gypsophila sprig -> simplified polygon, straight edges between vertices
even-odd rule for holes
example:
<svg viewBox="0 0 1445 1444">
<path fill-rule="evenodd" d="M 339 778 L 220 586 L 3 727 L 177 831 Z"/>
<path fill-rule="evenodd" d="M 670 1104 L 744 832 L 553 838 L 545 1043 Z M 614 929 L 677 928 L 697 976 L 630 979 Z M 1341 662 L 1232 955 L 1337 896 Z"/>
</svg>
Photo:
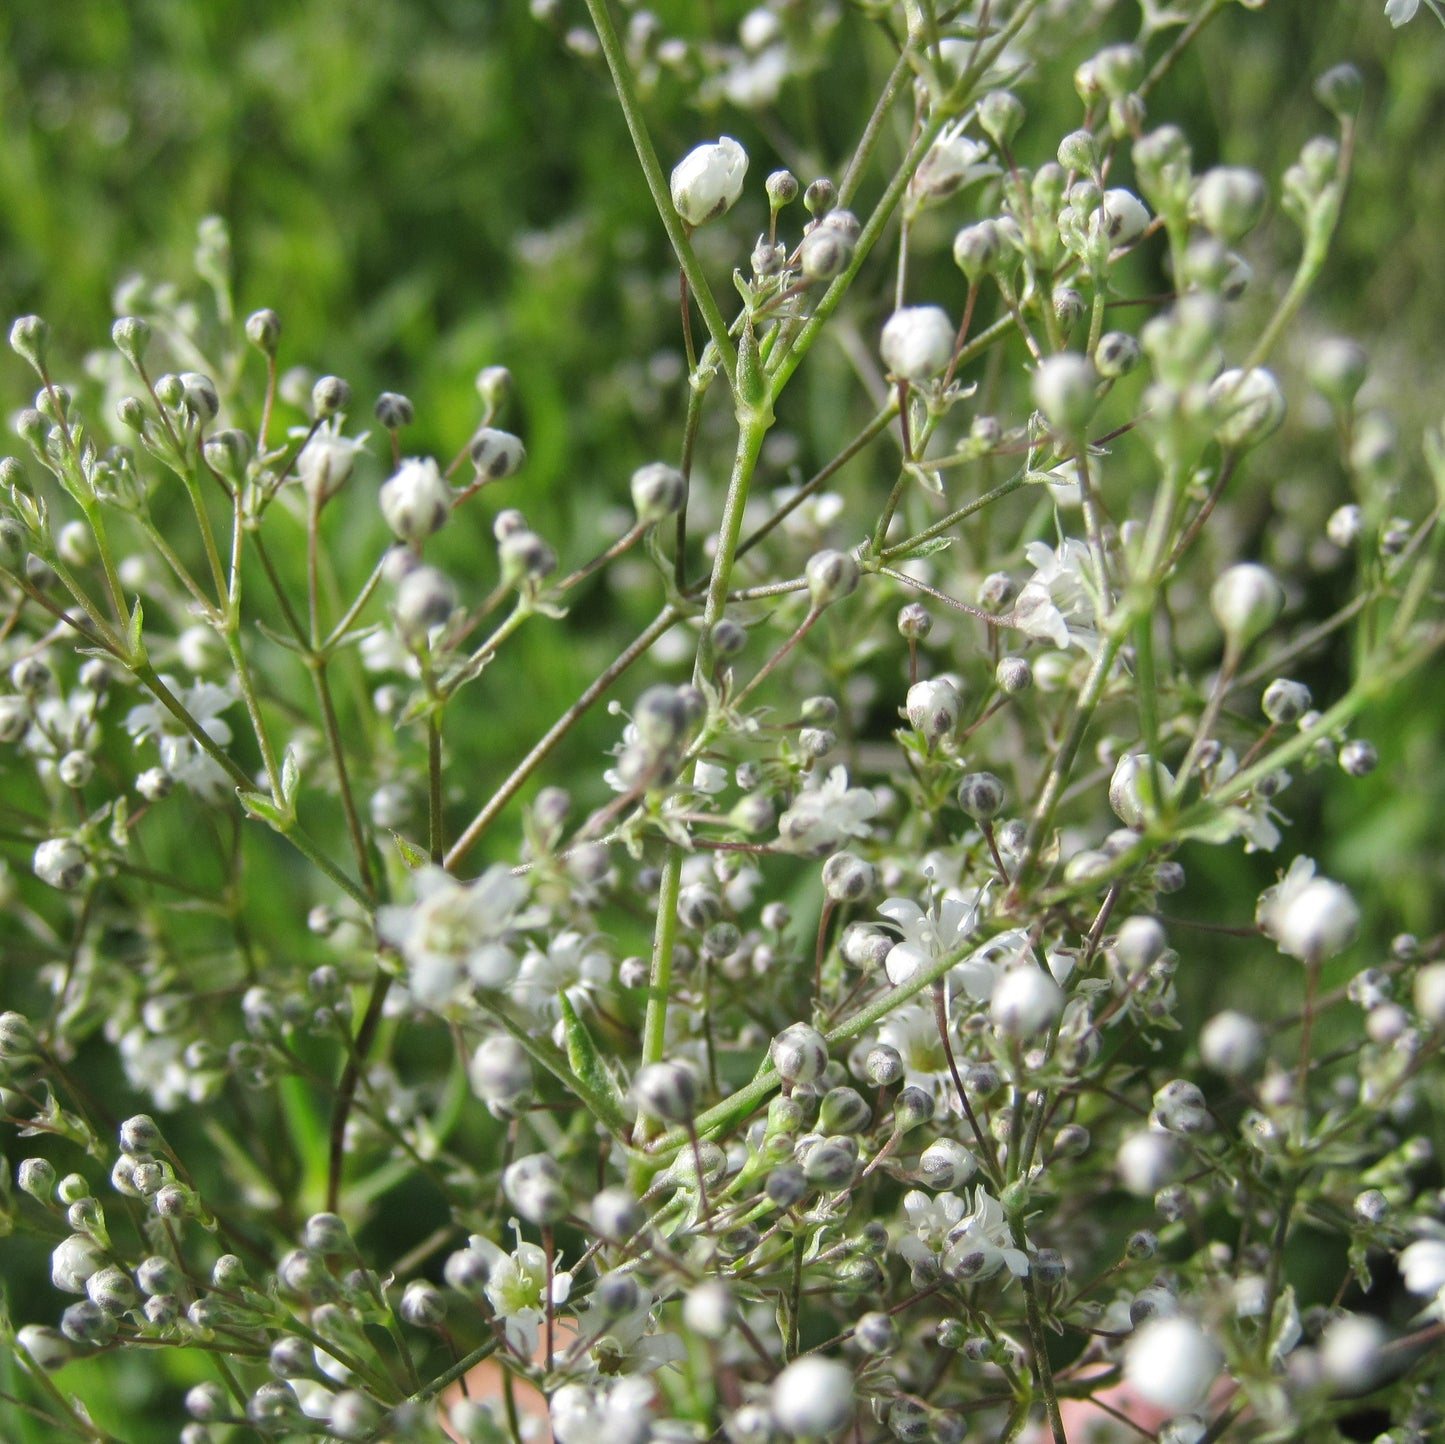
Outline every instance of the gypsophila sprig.
<svg viewBox="0 0 1445 1444">
<path fill-rule="evenodd" d="M 1422 334 L 1377 298 L 1433 294 L 1413 252 L 1365 211 L 1387 184 L 1431 211 L 1390 154 L 1420 108 L 1408 74 L 1331 55 L 1313 87 L 1301 55 L 1369 28 L 1326 25 L 1281 53 L 1276 6 L 1150 5 L 1128 41 L 1102 5 L 627 7 L 541 0 L 515 22 L 539 33 L 438 44 L 419 10 L 405 83 L 384 44 L 365 66 L 316 67 L 232 177 L 263 185 L 271 149 L 296 167 L 266 225 L 237 233 L 243 293 L 264 300 L 286 255 L 295 316 L 239 306 L 225 224 L 200 222 L 192 281 L 124 281 L 106 349 L 74 353 L 80 303 L 12 325 L 11 457 L 0 458 L 0 931 L 6 968 L 0 1070 L 9 1162 L 0 1231 L 14 1237 L 4 1437 L 299 1437 L 631 1444 L 1082 1439 L 1105 1410 L 1164 1441 L 1317 1439 L 1438 1429 L 1445 1248 L 1431 1154 L 1445 1103 L 1445 946 L 1432 872 L 1445 440 Z M 335 187 L 295 237 L 308 157 L 339 115 L 368 149 L 365 226 Z M 76 156 L 119 125 L 28 51 L 32 89 Z M 26 140 L 52 236 L 22 280 L 72 264 L 57 145 Z M 178 157 L 164 106 L 125 121 L 143 151 Z M 1242 45 L 1279 114 L 1265 126 L 1235 74 Z M 209 93 L 168 76 L 163 41 L 141 68 L 158 95 Z M 254 16 L 239 57 L 272 55 L 275 27 Z M 344 295 L 365 296 L 365 314 L 318 316 Z M 440 229 L 471 277 L 434 259 Z M 433 123 L 400 124 L 391 93 Z M 338 284 L 355 255 L 371 287 Z"/>
</svg>

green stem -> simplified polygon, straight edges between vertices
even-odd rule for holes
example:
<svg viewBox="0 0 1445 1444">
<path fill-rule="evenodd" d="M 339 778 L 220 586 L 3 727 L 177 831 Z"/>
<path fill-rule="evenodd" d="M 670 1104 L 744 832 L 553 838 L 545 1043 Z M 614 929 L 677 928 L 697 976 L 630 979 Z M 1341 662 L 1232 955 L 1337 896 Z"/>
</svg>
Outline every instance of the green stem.
<svg viewBox="0 0 1445 1444">
<path fill-rule="evenodd" d="M 689 238 L 686 228 L 671 199 L 670 184 L 662 169 L 646 125 L 631 69 L 610 15 L 607 0 L 586 0 L 587 8 L 597 34 L 639 162 L 657 210 L 731 385 L 736 372 L 736 349 L 731 340 L 728 327 Z"/>
</svg>

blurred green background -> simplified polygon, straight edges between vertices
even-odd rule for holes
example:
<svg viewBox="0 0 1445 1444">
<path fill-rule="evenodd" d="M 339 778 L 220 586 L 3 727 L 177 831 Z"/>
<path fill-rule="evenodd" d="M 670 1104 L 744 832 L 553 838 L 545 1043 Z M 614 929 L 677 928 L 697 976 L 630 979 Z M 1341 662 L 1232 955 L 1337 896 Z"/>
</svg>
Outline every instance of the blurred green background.
<svg viewBox="0 0 1445 1444">
<path fill-rule="evenodd" d="M 583 560 L 640 461 L 675 455 L 682 407 L 673 272 L 603 67 L 569 32 L 586 24 L 581 0 L 560 0 L 541 21 L 519 0 L 11 0 L 0 7 L 0 315 L 39 312 L 53 324 L 60 375 L 108 337 L 114 287 L 130 273 L 186 281 L 200 217 L 220 214 L 231 228 L 240 312 L 271 305 L 284 319 L 283 362 L 347 377 L 363 416 L 378 390 L 402 390 L 419 404 L 407 450 L 452 455 L 476 424 L 475 372 L 497 362 L 513 369 L 517 396 L 506 422 L 525 437 L 531 460 L 515 502 L 572 563 Z M 1344 59 L 1359 65 L 1367 83 L 1355 180 L 1335 255 L 1297 330 L 1296 358 L 1315 336 L 1338 331 L 1363 341 L 1375 364 L 1369 394 L 1395 411 L 1409 456 L 1401 512 L 1419 516 L 1424 486 L 1417 436 L 1445 412 L 1445 32 L 1423 11 L 1407 31 L 1392 32 L 1376 0 L 1227 7 L 1152 99 L 1150 122 L 1175 121 L 1191 138 L 1198 168 L 1220 160 L 1257 167 L 1273 181 L 1328 119 L 1309 95 L 1309 78 Z M 1275 859 L 1196 849 L 1185 856 L 1204 906 L 1233 888 L 1247 898 L 1299 849 L 1365 890 L 1376 936 L 1445 927 L 1445 782 L 1440 761 L 1445 679 L 1422 676 L 1402 704 L 1361 722 L 1383 757 L 1378 773 L 1357 784 L 1297 782 L 1282 804 L 1299 825 Z M 665 166 L 702 138 L 734 133 L 752 153 L 752 183 L 784 162 L 803 176 L 839 173 L 891 56 L 857 7 L 782 3 L 790 24 L 816 33 L 818 76 L 786 84 L 774 106 L 746 114 L 665 69 L 648 91 L 649 116 Z M 462 768 L 509 764 L 645 617 L 626 600 L 521 642 L 528 680 L 450 741 Z M 1097 44 L 1069 14 L 1098 8 L 1109 40 L 1133 34 L 1138 7 L 1061 4 L 1049 74 L 1018 83 L 1031 111 L 1016 148 L 1024 164 L 1040 163 L 1081 116 L 1066 76 Z M 1316 525 L 1346 495 L 1332 434 L 1293 419 L 1263 462 Z M 832 455 L 865 412 L 817 382 L 791 399 L 783 419 L 803 474 Z M 667 0 L 654 6 L 663 33 L 699 44 L 733 39 L 746 3 Z M 743 248 L 709 252 L 720 285 L 766 217 L 754 183 L 729 233 Z M 139 1418 L 139 1373 L 107 1372 L 115 1420 Z M 8 350 L 0 359 L 4 413 L 26 404 L 32 381 Z M 1282 223 L 1263 231 L 1259 259 L 1290 263 L 1298 238 Z M 1252 982 L 1241 968 L 1210 980 L 1217 1002 L 1247 1003 Z M 25 1287 L 43 1278 L 43 1256 L 7 1250 L 6 1274 Z M 1325 695 L 1343 658 L 1331 654 L 1301 673 Z M 590 757 L 617 732 L 605 719 L 577 740 L 576 755 Z M 957 306 L 961 282 L 942 261 L 928 274 Z M 41 1283 L 34 1316 L 51 1318 L 54 1297 Z M 1320 581 L 1322 600 L 1348 584 L 1337 575 Z M 86 1393 L 78 1366 L 66 1384 Z"/>
</svg>

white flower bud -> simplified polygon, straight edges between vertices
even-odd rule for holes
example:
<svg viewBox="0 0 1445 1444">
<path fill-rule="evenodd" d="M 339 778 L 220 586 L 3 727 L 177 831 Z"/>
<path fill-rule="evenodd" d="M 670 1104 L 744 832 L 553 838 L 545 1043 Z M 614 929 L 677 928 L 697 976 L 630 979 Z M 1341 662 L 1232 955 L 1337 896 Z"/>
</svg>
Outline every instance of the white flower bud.
<svg viewBox="0 0 1445 1444">
<path fill-rule="evenodd" d="M 1090 227 L 1098 227 L 1113 247 L 1123 247 L 1131 244 L 1139 238 L 1149 226 L 1151 218 L 1148 209 L 1133 192 L 1122 188 L 1113 188 L 1104 192 L 1098 209 L 1090 219 Z"/>
<path fill-rule="evenodd" d="M 771 1393 L 772 1412 L 779 1426 L 793 1438 L 824 1439 L 843 1429 L 853 1417 L 854 1389 L 851 1372 L 843 1363 L 813 1355 L 806 1355 L 790 1363 L 773 1382 Z"/>
<path fill-rule="evenodd" d="M 1142 829 L 1163 798 L 1152 794 L 1152 785 L 1156 777 L 1160 793 L 1168 794 L 1174 784 L 1174 778 L 1167 768 L 1157 764 L 1151 769 L 1148 759 L 1140 754 L 1130 753 L 1120 758 L 1112 776 L 1109 789 L 1109 804 L 1116 815 L 1129 828 Z"/>
<path fill-rule="evenodd" d="M 995 817 L 1002 807 L 1006 796 L 1006 790 L 1001 780 L 990 772 L 969 772 L 960 780 L 957 796 L 960 807 L 968 816 L 976 821 L 985 821 Z"/>
<path fill-rule="evenodd" d="M 990 1000 L 990 1020 L 1003 1034 L 1016 1038 L 1032 1038 L 1049 1028 L 1062 1015 L 1064 994 L 1050 974 L 1029 962 L 1008 968 L 996 982 Z"/>
<path fill-rule="evenodd" d="M 1349 891 L 1342 885 L 1327 878 L 1315 877 L 1307 882 L 1276 909 L 1271 920 L 1276 942 L 1281 951 L 1300 959 L 1318 962 L 1333 956 L 1343 950 L 1353 939 L 1359 923 L 1359 911 Z"/>
<path fill-rule="evenodd" d="M 737 1305 L 728 1286 L 719 1279 L 706 1279 L 688 1291 L 683 1302 L 683 1320 L 688 1329 L 702 1338 L 721 1340 L 727 1336 L 737 1311 Z"/>
<path fill-rule="evenodd" d="M 1445 1286 L 1445 1240 L 1426 1238 L 1411 1243 L 1399 1255 L 1398 1266 L 1408 1291 L 1424 1297 L 1436 1296 Z"/>
<path fill-rule="evenodd" d="M 58 1330 L 47 1326 L 30 1324 L 23 1326 L 16 1332 L 16 1342 L 34 1364 L 47 1373 L 54 1372 L 70 1361 L 73 1356 L 73 1351 L 70 1341 Z"/>
<path fill-rule="evenodd" d="M 1175 1145 L 1166 1134 L 1141 1129 L 1126 1136 L 1116 1153 L 1115 1164 L 1123 1188 L 1139 1197 L 1150 1198 L 1178 1175 L 1179 1160 Z"/>
<path fill-rule="evenodd" d="M 1263 1030 L 1255 1020 L 1239 1012 L 1227 1010 L 1214 1015 L 1205 1025 L 1200 1036 L 1200 1053 L 1206 1066 L 1227 1077 L 1238 1078 L 1250 1075 L 1259 1067 L 1266 1053 L 1267 1041 Z"/>
<path fill-rule="evenodd" d="M 520 439 L 511 433 L 491 427 L 483 427 L 475 433 L 469 445 L 469 456 L 478 477 L 491 481 L 500 480 L 514 475 L 525 464 L 526 454 L 524 446 Z"/>
<path fill-rule="evenodd" d="M 778 1034 L 770 1044 L 770 1057 L 780 1076 L 790 1083 L 810 1083 L 821 1075 L 828 1062 L 827 1044 L 821 1033 L 805 1023 L 795 1023 Z"/>
<path fill-rule="evenodd" d="M 1413 998 L 1416 1011 L 1423 1022 L 1437 1028 L 1445 1024 L 1445 962 L 1434 962 L 1421 967 L 1415 977 L 1413 985 Z"/>
<path fill-rule="evenodd" d="M 647 1065 L 640 1069 L 633 1081 L 632 1094 L 639 1110 L 650 1117 L 674 1124 L 688 1123 L 695 1114 L 698 1098 L 697 1079 L 687 1067 L 674 1062 L 658 1062 Z"/>
<path fill-rule="evenodd" d="M 105 1253 L 95 1241 L 85 1234 L 73 1233 L 59 1243 L 51 1254 L 51 1277 L 54 1287 L 65 1292 L 83 1295 L 86 1291 L 86 1283 L 91 1276 L 107 1265 Z"/>
<path fill-rule="evenodd" d="M 958 724 L 961 705 L 957 689 L 947 679 L 933 679 L 919 682 L 910 687 L 906 699 L 905 710 L 910 724 L 925 740 L 930 748 L 954 732 Z"/>
<path fill-rule="evenodd" d="M 670 186 L 672 201 L 683 221 L 690 227 L 697 227 L 724 214 L 740 197 L 749 161 L 744 148 L 732 137 L 722 136 L 717 142 L 700 145 L 688 153 L 672 172 Z"/>
<path fill-rule="evenodd" d="M 1045 359 L 1033 375 L 1032 386 L 1033 399 L 1052 429 L 1066 435 L 1074 435 L 1087 421 L 1097 405 L 1098 374 L 1089 358 L 1072 352 L 1064 352 Z"/>
<path fill-rule="evenodd" d="M 452 493 L 435 460 L 429 458 L 404 460 L 396 474 L 382 485 L 379 496 L 379 505 L 386 523 L 399 540 L 415 545 L 439 530 L 451 515 Z"/>
<path fill-rule="evenodd" d="M 86 876 L 87 858 L 84 849 L 71 838 L 51 838 L 38 845 L 33 858 L 33 872 L 45 883 L 59 890 L 71 890 L 80 885 Z"/>
<path fill-rule="evenodd" d="M 947 1137 L 935 1140 L 919 1156 L 919 1171 L 924 1184 L 935 1191 L 952 1191 L 966 1184 L 977 1171 L 978 1165 L 976 1158 L 964 1145 Z"/>
<path fill-rule="evenodd" d="M 1278 678 L 1268 683 L 1261 701 L 1261 709 L 1268 720 L 1279 725 L 1286 725 L 1297 722 L 1309 712 L 1312 698 L 1308 686 L 1290 679 Z"/>
<path fill-rule="evenodd" d="M 826 549 L 811 555 L 805 567 L 805 575 L 814 607 L 820 609 L 851 594 L 856 589 L 861 578 L 861 571 L 856 560 L 851 554 L 833 549 Z"/>
<path fill-rule="evenodd" d="M 538 1225 L 550 1225 L 566 1217 L 569 1207 L 562 1170 L 557 1161 L 549 1154 L 532 1154 L 517 1160 L 503 1172 L 503 1189 L 508 1200 L 523 1218 Z"/>
<path fill-rule="evenodd" d="M 407 573 L 398 586 L 395 611 L 398 626 L 404 637 L 413 641 L 420 640 L 431 629 L 442 625 L 449 620 L 456 608 L 456 595 L 451 583 L 444 574 L 432 567 L 418 566 Z"/>
<path fill-rule="evenodd" d="M 1312 347 L 1307 363 L 1307 374 L 1310 381 L 1332 406 L 1343 412 L 1352 406 L 1368 372 L 1368 357 L 1363 348 L 1355 341 L 1345 338 L 1327 338 Z"/>
<path fill-rule="evenodd" d="M 1163 927 L 1155 918 L 1140 915 L 1127 918 L 1120 926 L 1113 945 L 1113 952 L 1128 973 L 1137 974 L 1152 965 L 1163 952 L 1167 944 L 1167 938 Z"/>
<path fill-rule="evenodd" d="M 956 332 L 946 313 L 938 306 L 914 306 L 895 311 L 883 328 L 880 345 L 882 357 L 890 372 L 897 379 L 918 382 L 927 381 L 943 371 L 952 357 Z"/>
<path fill-rule="evenodd" d="M 1150 1320 L 1133 1335 L 1125 1349 L 1125 1379 L 1141 1398 L 1171 1413 L 1187 1413 L 1203 1403 L 1223 1363 L 1220 1351 L 1198 1324 L 1181 1315 Z"/>
<path fill-rule="evenodd" d="M 640 523 L 654 523 L 676 513 L 682 506 L 687 494 L 687 482 L 678 469 L 661 462 L 653 462 L 634 470 L 630 485 L 632 501 Z"/>
<path fill-rule="evenodd" d="M 1208 170 L 1196 183 L 1193 200 L 1195 213 L 1206 228 L 1227 245 L 1233 245 L 1257 224 L 1263 213 L 1267 195 L 1263 179 L 1255 172 L 1244 167 L 1220 166 Z"/>
<path fill-rule="evenodd" d="M 1320 1362 L 1326 1377 L 1340 1395 L 1353 1396 L 1367 1392 L 1380 1376 L 1384 1362 L 1383 1350 L 1387 1339 L 1385 1326 L 1375 1317 L 1346 1313 L 1332 1320 L 1323 1331 L 1319 1347 Z"/>
<path fill-rule="evenodd" d="M 1283 608 L 1285 599 L 1283 589 L 1270 571 L 1256 563 L 1241 563 L 1229 568 L 1217 578 L 1210 592 L 1211 607 L 1229 646 L 1235 653 L 1241 653 L 1277 620 Z"/>
<path fill-rule="evenodd" d="M 1246 450 L 1261 443 L 1282 424 L 1285 413 L 1285 401 L 1274 376 L 1264 368 L 1256 367 L 1248 370 L 1232 369 L 1222 372 L 1209 387 L 1208 396 L 1217 416 L 1215 434 L 1221 446 L 1230 451 Z"/>
<path fill-rule="evenodd" d="M 520 1100 L 530 1094 L 533 1083 L 532 1066 L 526 1051 L 519 1042 L 507 1035 L 498 1033 L 487 1038 L 475 1050 L 468 1069 L 469 1082 L 474 1094 L 487 1104 L 509 1110 Z"/>
</svg>

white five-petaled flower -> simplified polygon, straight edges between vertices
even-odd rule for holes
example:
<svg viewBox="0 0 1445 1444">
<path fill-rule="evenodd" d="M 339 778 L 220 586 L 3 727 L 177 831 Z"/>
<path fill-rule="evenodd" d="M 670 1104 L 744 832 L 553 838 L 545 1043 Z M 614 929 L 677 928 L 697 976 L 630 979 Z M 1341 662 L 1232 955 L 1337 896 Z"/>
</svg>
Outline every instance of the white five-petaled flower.
<svg viewBox="0 0 1445 1444">
<path fill-rule="evenodd" d="M 924 968 L 953 950 L 967 937 L 977 923 L 978 909 L 961 894 L 950 889 L 933 901 L 927 911 L 910 898 L 889 898 L 879 905 L 878 911 L 903 934 L 885 958 L 885 971 L 895 987 L 905 984 Z"/>
<path fill-rule="evenodd" d="M 655 1302 L 648 1286 L 639 1284 L 638 1304 L 619 1316 L 609 1315 L 594 1296 L 578 1314 L 578 1333 L 586 1340 L 589 1357 L 605 1375 L 647 1375 L 687 1357 L 686 1345 L 678 1334 L 656 1331 Z"/>
<path fill-rule="evenodd" d="M 1028 1256 L 1015 1245 L 1012 1232 L 1001 1202 L 980 1186 L 974 1190 L 974 1208 L 950 1230 L 943 1261 L 945 1271 L 963 1276 L 972 1281 L 987 1279 L 1005 1268 L 1014 1277 L 1023 1277 L 1029 1273 Z"/>
<path fill-rule="evenodd" d="M 1092 654 L 1097 649 L 1097 623 L 1098 601 L 1090 573 L 1087 546 L 1075 538 L 1066 538 L 1057 550 L 1040 541 L 1028 544 L 1024 553 L 1036 571 L 1021 589 L 1013 609 L 1014 623 L 1027 635 L 1050 643 L 1062 650 L 1073 644 Z"/>
<path fill-rule="evenodd" d="M 228 789 L 227 775 L 172 714 L 157 701 L 132 707 L 124 725 L 135 742 L 153 738 L 156 742 L 164 772 L 208 800 L 217 800 Z M 188 688 L 182 688 L 173 676 L 162 674 L 161 681 L 201 729 L 218 747 L 226 747 L 232 739 L 231 727 L 218 715 L 238 699 L 238 690 L 233 682 L 222 685 L 199 680 Z"/>
<path fill-rule="evenodd" d="M 673 203 L 682 219 L 691 227 L 696 227 L 725 213 L 736 202 L 741 192 L 748 167 L 748 156 L 743 147 L 733 138 L 723 135 L 717 142 L 700 145 L 688 153 L 672 172 L 670 186 Z"/>
<path fill-rule="evenodd" d="M 808 854 L 831 849 L 847 838 L 869 836 L 869 820 L 877 813 L 877 800 L 869 789 L 850 787 L 846 769 L 840 765 L 832 768 L 823 783 L 799 794 L 778 821 L 780 841 L 786 850 Z"/>
<path fill-rule="evenodd" d="M 334 494 L 351 476 L 357 452 L 363 448 L 369 432 L 353 438 L 340 435 L 342 419 L 339 415 L 318 426 L 310 435 L 295 462 L 296 471 L 308 495 L 320 503 Z M 290 434 L 294 436 L 306 436 L 310 428 L 293 428 Z"/>
<path fill-rule="evenodd" d="M 531 1359 L 539 1343 L 539 1326 L 545 1317 L 546 1297 L 546 1256 L 541 1246 L 520 1240 L 512 1253 L 504 1252 L 497 1244 L 480 1235 L 471 1235 L 468 1248 L 448 1261 L 447 1273 L 454 1278 L 460 1271 L 453 1261 L 471 1254 L 480 1257 L 487 1269 L 486 1297 L 503 1327 L 508 1344 L 523 1358 Z M 567 1301 L 572 1280 L 569 1272 L 553 1271 L 550 1297 L 554 1307 Z"/>
<path fill-rule="evenodd" d="M 544 914 L 522 910 L 528 894 L 527 882 L 499 863 L 469 883 L 461 882 L 439 867 L 426 866 L 414 874 L 415 901 L 409 905 L 388 905 L 377 910 L 376 931 L 380 940 L 398 949 L 407 964 L 407 987 L 415 1003 L 438 1012 L 465 997 L 474 987 L 497 988 L 508 985 L 517 975 L 518 962 L 513 946 L 517 930 L 535 925 Z"/>
</svg>

